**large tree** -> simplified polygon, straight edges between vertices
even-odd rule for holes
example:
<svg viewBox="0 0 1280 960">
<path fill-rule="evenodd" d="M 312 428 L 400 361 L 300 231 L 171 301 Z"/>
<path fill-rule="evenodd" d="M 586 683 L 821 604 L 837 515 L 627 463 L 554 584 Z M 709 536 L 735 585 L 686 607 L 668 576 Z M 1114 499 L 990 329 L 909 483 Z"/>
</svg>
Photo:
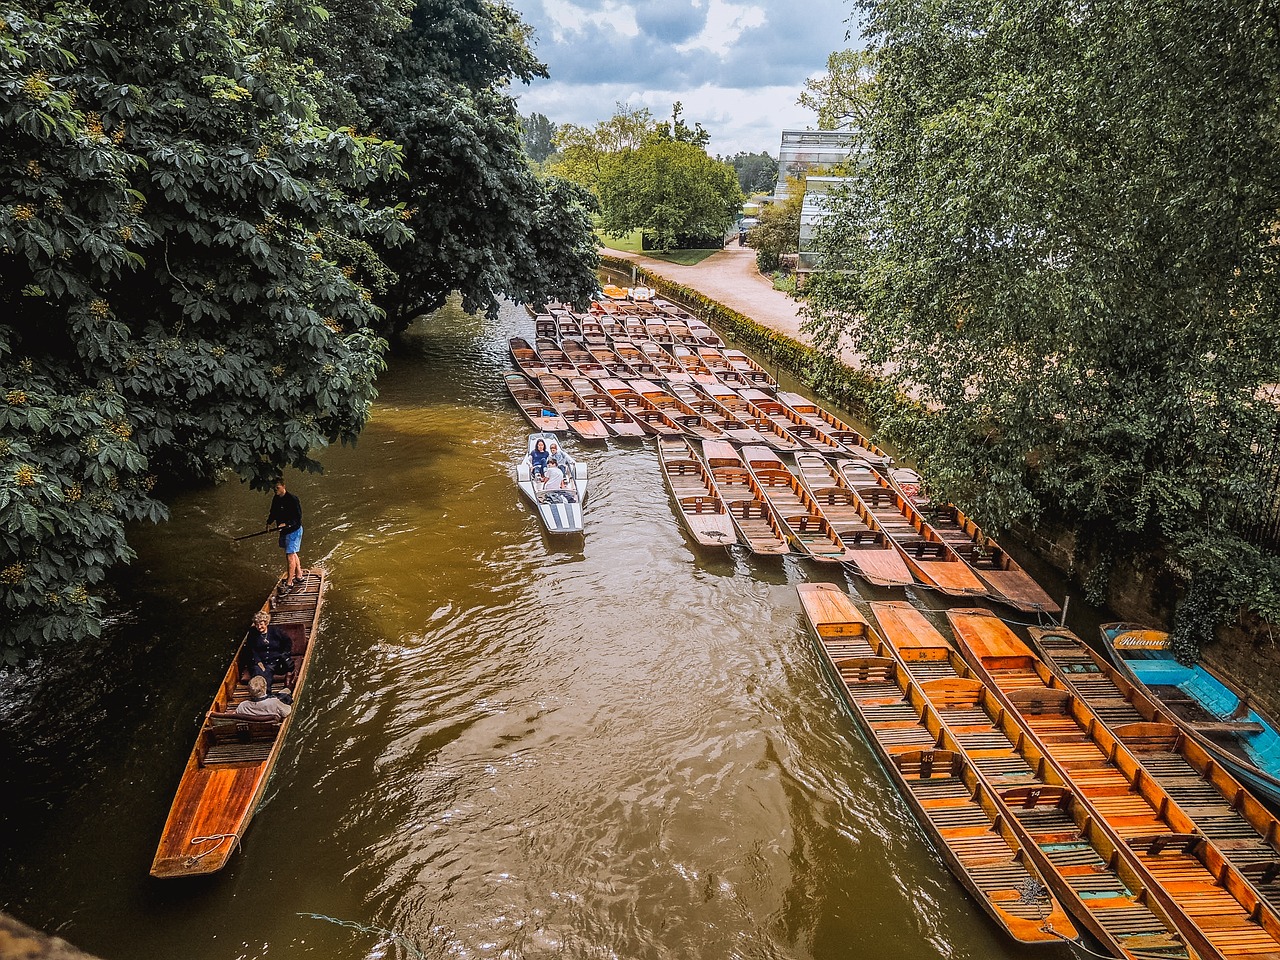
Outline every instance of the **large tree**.
<svg viewBox="0 0 1280 960">
<path fill-rule="evenodd" d="M 285 466 L 314 467 L 313 449 L 354 439 L 366 416 L 384 343 L 369 330 L 378 317 L 369 292 L 352 279 L 351 251 L 395 241 L 406 233 L 395 212 L 360 202 L 369 185 L 395 170 L 396 151 L 378 139 L 327 126 L 319 104 L 334 99 L 324 81 L 291 54 L 307 31 L 320 28 L 307 9 L 288 21 L 271 2 L 155 4 L 125 0 L 111 3 L 11 4 L 0 13 L 0 365 L 2 439 L 0 445 L 0 659 L 9 664 L 51 642 L 67 643 L 97 631 L 103 603 L 95 591 L 111 564 L 131 556 L 122 531 L 127 520 L 164 515 L 151 490 L 158 479 L 202 477 L 228 467 L 261 485 Z"/>
<path fill-rule="evenodd" d="M 874 51 L 866 49 L 847 49 L 830 53 L 827 65 L 827 73 L 807 80 L 797 103 L 818 113 L 818 129 L 831 130 L 850 128 L 860 131 L 868 124 L 876 103 L 876 64 Z"/>
<path fill-rule="evenodd" d="M 809 283 L 814 328 L 828 346 L 848 342 L 871 362 L 885 364 L 930 412 L 922 422 L 888 412 L 887 429 L 912 435 L 912 448 L 939 489 L 997 524 L 1061 509 L 1105 556 L 1161 546 L 1188 590 L 1174 625 L 1183 642 L 1204 636 L 1220 612 L 1246 607 L 1273 620 L 1280 615 L 1280 571 L 1275 558 L 1238 536 L 1239 525 L 1273 493 L 1257 476 L 1258 441 L 1276 420 L 1268 386 L 1280 379 L 1280 220 L 1279 10 L 1276 3 L 1216 5 L 1198 0 L 1093 3 L 923 4 L 915 0 L 865 0 L 865 21 L 877 47 L 877 99 L 868 123 L 871 155 L 823 231 L 826 272 Z"/>
<path fill-rule="evenodd" d="M 368 279 L 381 285 L 377 302 L 387 308 L 389 330 L 400 329 L 422 313 L 440 306 L 453 291 L 460 292 L 465 309 L 495 311 L 500 297 L 538 304 L 554 299 L 585 304 L 596 287 L 598 255 L 589 221 L 594 202 L 583 191 L 536 176 L 525 154 L 520 118 L 508 85 L 547 74 L 528 47 L 528 28 L 509 6 L 489 0 L 417 0 L 409 28 L 398 35 L 390 51 L 385 80 L 364 90 L 360 104 L 383 135 L 402 145 L 405 179 L 386 184 L 376 195 L 385 203 L 399 203 L 414 234 L 412 241 L 383 253 L 394 277 Z"/>
<path fill-rule="evenodd" d="M 775 186 L 778 174 L 778 159 L 765 152 L 755 153 L 740 152 L 728 158 L 718 158 L 733 168 L 738 178 L 740 188 L 744 194 L 763 192 L 771 192 Z"/>
</svg>

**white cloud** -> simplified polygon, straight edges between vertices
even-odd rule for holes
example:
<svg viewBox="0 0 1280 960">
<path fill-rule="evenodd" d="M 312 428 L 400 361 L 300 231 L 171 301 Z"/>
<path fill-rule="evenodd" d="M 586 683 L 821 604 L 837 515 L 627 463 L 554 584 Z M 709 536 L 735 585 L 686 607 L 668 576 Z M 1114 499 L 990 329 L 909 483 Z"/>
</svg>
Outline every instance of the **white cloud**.
<svg viewBox="0 0 1280 960">
<path fill-rule="evenodd" d="M 566 0 L 543 0 L 542 6 L 550 22 L 552 39 L 557 43 L 563 43 L 570 39 L 570 35 L 582 32 L 584 25 L 610 31 L 627 38 L 637 37 L 640 33 L 633 5 L 608 0 L 597 10 L 590 10 Z"/>
<path fill-rule="evenodd" d="M 680 53 L 689 53 L 698 50 L 705 50 L 722 58 L 727 56 L 744 31 L 766 25 L 767 17 L 763 8 L 758 6 L 737 6 L 722 0 L 710 0 L 706 25 L 699 35 L 684 43 L 677 45 L 674 49 Z"/>
</svg>

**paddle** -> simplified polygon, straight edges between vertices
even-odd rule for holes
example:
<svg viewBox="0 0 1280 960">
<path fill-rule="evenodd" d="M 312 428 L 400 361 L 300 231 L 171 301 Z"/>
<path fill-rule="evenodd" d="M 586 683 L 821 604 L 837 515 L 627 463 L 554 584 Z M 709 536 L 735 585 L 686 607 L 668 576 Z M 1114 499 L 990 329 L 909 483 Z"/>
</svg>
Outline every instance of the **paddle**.
<svg viewBox="0 0 1280 960">
<path fill-rule="evenodd" d="M 257 532 L 231 538 L 232 542 L 236 542 L 270 533 L 276 533 L 279 531 L 275 528 L 268 528 Z"/>
</svg>

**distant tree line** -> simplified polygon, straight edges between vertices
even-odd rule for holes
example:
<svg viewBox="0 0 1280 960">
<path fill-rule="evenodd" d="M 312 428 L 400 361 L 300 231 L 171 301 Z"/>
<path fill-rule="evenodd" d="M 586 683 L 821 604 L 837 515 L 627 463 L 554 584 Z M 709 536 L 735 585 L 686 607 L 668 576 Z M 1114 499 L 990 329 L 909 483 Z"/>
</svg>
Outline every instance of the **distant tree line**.
<svg viewBox="0 0 1280 960">
<path fill-rule="evenodd" d="M 1031 4 L 933 6 L 927 19 L 911 0 L 863 0 L 859 5 L 872 53 L 851 87 L 818 86 L 814 96 L 855 91 L 860 103 L 825 101 L 829 118 L 856 118 L 869 149 L 820 233 L 824 269 L 807 284 L 812 328 L 826 345 L 849 344 L 873 365 L 883 365 L 923 409 L 886 405 L 881 416 L 886 433 L 910 449 L 940 496 L 953 498 L 994 528 L 1057 513 L 1077 530 L 1080 554 L 1097 561 L 1089 592 L 1101 600 L 1115 563 L 1136 551 L 1161 557 L 1179 595 L 1173 634 L 1184 655 L 1241 612 L 1280 623 L 1280 557 L 1244 534 L 1275 509 L 1276 383 L 1280 382 L 1280 122 L 1275 95 L 1280 43 L 1275 2 L 1221 9 L 1202 0 L 1104 0 L 1056 17 Z"/>
<path fill-rule="evenodd" d="M 131 556 L 124 524 L 166 516 L 160 493 L 172 484 L 231 470 L 260 488 L 286 467 L 318 469 L 313 453 L 334 442 L 354 442 L 366 419 L 389 336 L 457 290 L 468 309 L 496 310 L 497 299 L 586 301 L 596 285 L 591 193 L 570 182 L 536 175 L 526 159 L 510 84 L 546 74 L 528 48 L 528 29 L 506 4 L 484 0 L 347 0 L 327 6 L 248 0 L 225 4 L 194 0 L 74 0 L 53 4 L 11 1 L 0 9 L 0 604 L 0 663 L 7 664 L 98 633 L 104 609 L 102 587 L 109 568 Z"/>
</svg>

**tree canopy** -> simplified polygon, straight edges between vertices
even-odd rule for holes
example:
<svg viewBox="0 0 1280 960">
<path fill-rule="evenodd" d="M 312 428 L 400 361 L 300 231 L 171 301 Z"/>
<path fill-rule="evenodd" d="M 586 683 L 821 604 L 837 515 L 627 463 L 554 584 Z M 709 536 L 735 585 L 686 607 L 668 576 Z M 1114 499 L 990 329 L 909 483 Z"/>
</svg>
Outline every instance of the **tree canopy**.
<svg viewBox="0 0 1280 960">
<path fill-rule="evenodd" d="M 905 438 L 938 488 L 997 526 L 1053 508 L 1075 523 L 1086 545 L 1116 558 L 1133 549 L 1163 549 L 1188 591 L 1174 623 L 1183 645 L 1206 635 L 1219 615 L 1246 607 L 1274 621 L 1280 614 L 1280 570 L 1275 557 L 1239 536 L 1240 520 L 1270 506 L 1271 483 L 1259 480 L 1257 443 L 1274 429 L 1276 411 L 1264 389 L 1280 376 L 1277 216 L 1280 200 L 1276 4 L 1215 8 L 1201 0 L 1069 6 L 1039 3 L 922 5 L 912 0 L 869 0 L 862 4 L 878 67 L 874 108 L 865 124 L 871 152 L 821 233 L 825 270 L 808 284 L 813 328 L 828 347 L 848 342 L 873 364 L 885 364 L 930 413 L 921 419 L 886 408 L 886 429 Z"/>
<path fill-rule="evenodd" d="M 782 254 L 797 252 L 805 190 L 805 181 L 795 178 L 789 178 L 787 196 L 781 201 L 764 205 L 759 214 L 759 223 L 748 232 L 747 243 L 757 251 L 757 265 L 761 271 L 770 272 L 778 269 Z"/>
<path fill-rule="evenodd" d="M 100 590 L 110 566 L 132 556 L 123 535 L 126 521 L 164 517 L 161 489 L 227 469 L 262 487 L 287 467 L 319 469 L 313 452 L 333 442 L 354 442 L 366 418 L 386 344 L 380 335 L 413 303 L 432 305 L 456 286 L 470 304 L 488 306 L 496 294 L 534 301 L 594 285 L 595 252 L 584 194 L 570 184 L 537 181 L 521 153 L 517 119 L 502 84 L 538 73 L 521 24 L 505 5 L 462 1 L 344 0 L 330 9 L 265 0 L 71 3 L 9 3 L 0 15 L 0 494 L 0 662 L 12 664 L 49 643 L 68 643 L 97 632 L 104 608 Z M 389 93 L 433 98 L 393 132 L 378 111 Z M 445 260 L 457 253 L 459 262 L 423 276 L 410 260 Z M 434 179 L 462 171 L 476 180 L 463 188 Z"/>
<path fill-rule="evenodd" d="M 730 158 L 719 158 L 733 168 L 738 178 L 740 188 L 744 194 L 760 192 L 771 192 L 775 185 L 778 173 L 778 159 L 765 152 L 757 153 L 739 152 Z"/>
<path fill-rule="evenodd" d="M 827 73 L 807 80 L 797 103 L 818 113 L 818 129 L 831 130 L 849 127 L 860 131 L 867 125 L 875 108 L 876 94 L 876 62 L 874 49 L 847 49 L 830 53 L 827 65 Z"/>
</svg>

